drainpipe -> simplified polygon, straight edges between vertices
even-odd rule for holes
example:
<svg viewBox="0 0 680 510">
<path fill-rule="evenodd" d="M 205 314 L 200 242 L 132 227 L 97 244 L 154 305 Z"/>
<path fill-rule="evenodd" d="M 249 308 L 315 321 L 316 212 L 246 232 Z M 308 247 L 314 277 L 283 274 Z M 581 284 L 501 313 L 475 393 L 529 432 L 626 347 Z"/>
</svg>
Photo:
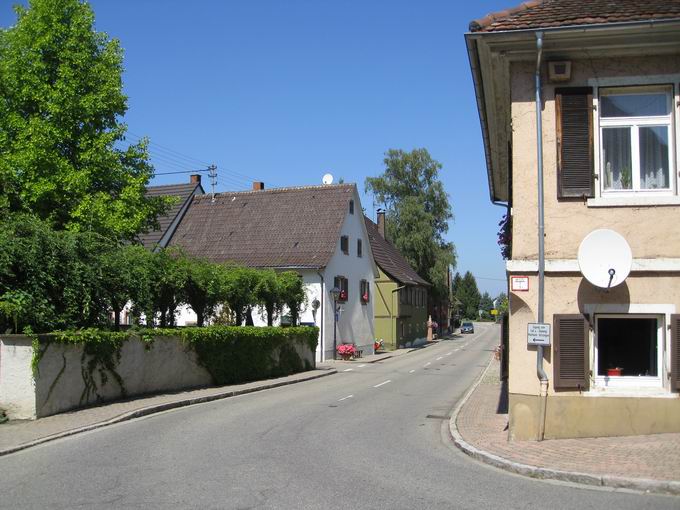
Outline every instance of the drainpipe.
<svg viewBox="0 0 680 510">
<path fill-rule="evenodd" d="M 404 288 L 405 288 L 405 284 L 397 287 L 391 291 L 391 304 L 390 315 L 391 323 L 392 341 L 396 349 L 398 348 L 398 344 L 396 340 L 396 322 L 393 317 L 394 305 L 394 299 L 395 293 Z"/>
<path fill-rule="evenodd" d="M 544 323 L 544 272 L 545 268 L 544 231 L 544 200 L 543 177 L 543 154 L 542 121 L 541 74 L 541 65 L 543 45 L 543 32 L 539 31 L 536 36 L 537 57 L 535 75 L 536 113 L 537 159 L 538 189 L 538 276 L 539 280 L 538 293 L 538 323 Z M 542 441 L 544 437 L 545 427 L 548 381 L 547 375 L 543 367 L 543 360 L 544 350 L 543 346 L 537 346 L 537 355 L 536 364 L 537 376 L 540 382 L 540 408 L 538 428 L 538 440 Z"/>
<path fill-rule="evenodd" d="M 324 359 L 324 333 L 325 311 L 324 305 L 325 289 L 325 285 L 324 278 L 321 272 L 317 271 L 321 281 L 321 297 L 320 308 L 321 312 L 320 329 L 320 340 L 319 344 L 320 354 L 320 363 L 323 363 Z"/>
</svg>

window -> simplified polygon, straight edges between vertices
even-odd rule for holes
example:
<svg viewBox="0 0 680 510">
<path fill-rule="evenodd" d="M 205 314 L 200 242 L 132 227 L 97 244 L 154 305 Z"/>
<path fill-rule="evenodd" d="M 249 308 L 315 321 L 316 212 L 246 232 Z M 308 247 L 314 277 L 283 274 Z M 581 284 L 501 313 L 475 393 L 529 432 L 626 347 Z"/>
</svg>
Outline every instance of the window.
<svg viewBox="0 0 680 510">
<path fill-rule="evenodd" d="M 650 87 L 604 87 L 599 89 L 599 153 L 600 183 L 602 195 L 636 192 L 673 192 L 674 186 L 672 119 L 673 115 L 672 101 L 673 97 L 671 86 L 654 86 Z"/>
<path fill-rule="evenodd" d="M 346 302 L 348 298 L 348 279 L 343 276 L 336 276 L 334 279 L 334 286 L 340 290 L 340 294 L 338 298 L 338 302 Z"/>
<path fill-rule="evenodd" d="M 362 241 L 361 239 L 357 239 L 357 257 L 362 257 Z"/>
<path fill-rule="evenodd" d="M 593 374 L 597 386 L 632 386 L 636 387 L 649 386 L 661 386 L 660 368 L 662 363 L 664 317 L 651 315 L 613 315 L 596 315 L 596 326 L 595 330 Z"/>
<path fill-rule="evenodd" d="M 354 200 L 349 200 L 349 212 L 350 214 L 354 214 Z"/>
<path fill-rule="evenodd" d="M 342 236 L 341 237 L 340 244 L 341 250 L 344 254 L 348 255 L 349 253 L 349 237 L 344 235 Z"/>
<path fill-rule="evenodd" d="M 360 283 L 360 297 L 362 304 L 365 304 L 369 302 L 370 298 L 370 285 L 368 281 L 366 280 L 361 280 Z"/>
</svg>

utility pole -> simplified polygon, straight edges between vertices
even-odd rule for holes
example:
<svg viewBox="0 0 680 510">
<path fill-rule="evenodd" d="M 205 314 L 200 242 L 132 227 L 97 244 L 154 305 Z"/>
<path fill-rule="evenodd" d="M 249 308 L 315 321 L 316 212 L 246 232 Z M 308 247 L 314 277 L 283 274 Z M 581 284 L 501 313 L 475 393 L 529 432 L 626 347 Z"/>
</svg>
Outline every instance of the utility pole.
<svg viewBox="0 0 680 510">
<path fill-rule="evenodd" d="M 213 164 L 208 167 L 209 176 L 211 181 L 211 202 L 215 202 L 215 189 L 217 182 L 217 169 L 216 165 Z"/>
</svg>

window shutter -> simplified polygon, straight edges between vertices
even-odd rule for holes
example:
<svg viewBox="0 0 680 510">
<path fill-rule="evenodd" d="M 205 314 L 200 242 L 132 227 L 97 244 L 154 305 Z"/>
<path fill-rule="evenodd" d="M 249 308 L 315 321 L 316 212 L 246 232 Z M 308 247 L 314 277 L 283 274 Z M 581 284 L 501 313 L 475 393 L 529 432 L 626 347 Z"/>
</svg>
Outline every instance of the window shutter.
<svg viewBox="0 0 680 510">
<path fill-rule="evenodd" d="M 559 88 L 555 89 L 557 158 L 558 198 L 589 197 L 594 197 L 593 158 L 593 112 L 592 87 L 580 87 L 578 88 Z"/>
<path fill-rule="evenodd" d="M 570 315 L 554 315 L 553 355 L 554 373 L 554 389 L 588 389 L 590 377 L 589 354 L 589 326 L 582 314 Z"/>
<path fill-rule="evenodd" d="M 673 314 L 671 317 L 671 391 L 680 392 L 680 314 Z"/>
</svg>

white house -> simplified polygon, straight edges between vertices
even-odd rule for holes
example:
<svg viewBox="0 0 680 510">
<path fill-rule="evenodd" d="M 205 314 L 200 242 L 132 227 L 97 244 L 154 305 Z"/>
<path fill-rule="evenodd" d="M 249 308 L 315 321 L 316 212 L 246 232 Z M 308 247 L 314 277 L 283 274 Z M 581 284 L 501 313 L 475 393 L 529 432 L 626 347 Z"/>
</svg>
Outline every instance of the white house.
<svg viewBox="0 0 680 510">
<path fill-rule="evenodd" d="M 335 345 L 352 342 L 366 354 L 373 353 L 374 328 L 373 319 L 373 281 L 378 274 L 365 225 L 356 184 L 346 184 L 264 189 L 264 183 L 255 182 L 252 191 L 219 193 L 212 199 L 211 195 L 196 195 L 177 226 L 170 234 L 169 246 L 180 246 L 190 255 L 216 262 L 229 262 L 251 267 L 298 271 L 306 285 L 307 300 L 300 319 L 303 324 L 317 325 L 321 330 L 316 357 L 317 361 L 333 358 Z M 186 308 L 180 311 L 177 325 L 188 325 L 196 320 L 192 309 Z M 334 303 L 331 291 L 335 285 L 343 291 L 338 306 L 337 329 L 334 329 Z M 256 325 L 266 323 L 256 310 L 252 315 Z"/>
</svg>

